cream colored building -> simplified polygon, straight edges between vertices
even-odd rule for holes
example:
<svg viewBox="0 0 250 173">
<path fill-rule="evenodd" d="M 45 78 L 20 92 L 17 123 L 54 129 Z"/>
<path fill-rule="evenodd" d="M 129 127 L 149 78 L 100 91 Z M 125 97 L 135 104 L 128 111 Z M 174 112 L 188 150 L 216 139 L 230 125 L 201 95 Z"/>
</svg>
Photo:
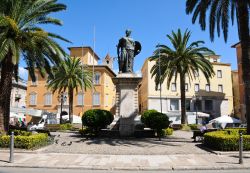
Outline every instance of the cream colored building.
<svg viewBox="0 0 250 173">
<path fill-rule="evenodd" d="M 111 68 L 113 63 L 112 59 L 108 54 L 103 61 L 103 65 L 98 65 L 98 61 L 100 58 L 93 51 L 90 47 L 69 47 L 71 58 L 80 58 L 84 65 L 86 64 L 89 70 L 94 72 L 94 83 L 93 88 L 88 89 L 85 91 L 80 89 L 78 92 L 74 91 L 73 108 L 73 115 L 80 115 L 87 110 L 92 109 L 101 109 L 110 110 L 114 112 L 115 98 L 115 86 L 112 81 L 112 78 L 116 76 L 116 75 Z M 38 70 L 35 71 L 37 80 L 33 83 L 30 76 L 28 77 L 27 88 L 27 108 L 31 108 L 56 113 L 60 113 L 61 105 L 59 99 L 58 100 L 59 94 L 57 93 L 52 93 L 47 87 L 47 78 L 43 78 L 39 73 Z M 68 104 L 68 97 L 66 101 L 63 105 L 63 111 L 68 113 L 69 103 Z M 64 94 L 67 96 L 67 93 Z"/>
<path fill-rule="evenodd" d="M 208 58 L 212 64 L 215 72 L 215 76 L 210 79 L 210 84 L 208 84 L 205 78 L 201 72 L 196 73 L 196 78 L 189 82 L 187 77 L 186 80 L 186 105 L 187 115 L 196 115 L 195 95 L 197 99 L 197 112 L 209 113 L 211 118 L 216 117 L 223 115 L 229 115 L 233 113 L 233 99 L 232 86 L 231 69 L 231 65 L 226 63 L 220 63 L 220 56 L 210 56 L 206 58 Z M 143 79 L 140 85 L 139 92 L 139 106 L 141 112 L 151 109 L 161 110 L 160 97 L 160 92 L 155 86 L 154 78 L 151 77 L 150 71 L 156 61 L 150 61 L 147 59 L 144 63 L 141 70 Z M 180 86 L 179 77 L 178 75 L 176 82 L 173 79 L 168 90 L 167 88 L 166 79 L 162 85 L 162 112 L 167 114 L 169 117 L 174 116 L 170 119 L 176 123 L 180 123 L 180 113 L 181 109 L 180 92 Z M 188 118 L 189 123 L 194 123 L 193 120 L 189 120 L 189 116 Z"/>
</svg>

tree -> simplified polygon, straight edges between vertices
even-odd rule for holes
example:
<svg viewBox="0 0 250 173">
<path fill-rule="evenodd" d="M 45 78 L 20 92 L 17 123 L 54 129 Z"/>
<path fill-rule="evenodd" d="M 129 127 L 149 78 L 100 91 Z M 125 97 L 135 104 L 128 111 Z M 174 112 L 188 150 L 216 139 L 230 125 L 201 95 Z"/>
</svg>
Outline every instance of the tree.
<svg viewBox="0 0 250 173">
<path fill-rule="evenodd" d="M 202 30 L 206 30 L 206 25 L 207 13 L 209 13 L 209 25 L 210 37 L 213 42 L 214 38 L 215 26 L 217 30 L 218 37 L 220 37 L 220 30 L 222 29 L 225 42 L 227 41 L 228 35 L 228 25 L 231 17 L 232 26 L 234 23 L 235 16 L 237 21 L 238 29 L 238 33 L 239 39 L 241 43 L 242 63 L 242 76 L 244 84 L 245 95 L 245 99 L 247 123 L 247 134 L 250 134 L 250 67 L 250 57 L 248 50 L 250 42 L 249 37 L 249 22 L 250 0 L 186 0 L 186 14 L 193 14 L 192 23 L 195 23 L 199 15 L 199 23 Z"/>
<path fill-rule="evenodd" d="M 43 77 L 46 73 L 51 74 L 50 66 L 57 64 L 61 61 L 61 57 L 66 56 L 66 54 L 62 48 L 58 45 L 55 39 L 59 39 L 67 42 L 69 41 L 56 34 L 47 32 L 40 27 L 45 24 L 61 25 L 61 21 L 55 18 L 49 17 L 49 14 L 60 11 L 65 10 L 66 6 L 63 4 L 57 3 L 57 0 L 15 0 L 0 0 L 0 58 L 1 70 L 0 93 L 0 130 L 8 131 L 9 127 L 10 97 L 12 85 L 12 79 L 15 75 L 16 81 L 18 77 L 18 67 L 21 56 L 22 57 L 27 66 L 33 81 L 35 80 L 34 69 L 38 68 Z"/>
<path fill-rule="evenodd" d="M 73 109 L 73 103 L 74 91 L 75 89 L 77 93 L 78 92 L 78 88 L 84 88 L 85 90 L 92 87 L 92 74 L 90 70 L 89 70 L 87 66 L 82 66 L 80 58 L 73 58 L 67 57 L 59 66 L 55 66 L 53 70 L 53 75 L 48 78 L 48 88 L 52 90 L 52 92 L 58 91 L 58 93 L 62 92 L 68 91 L 69 105 L 69 119 L 71 124 L 73 121 L 73 115 L 72 117 Z"/>
<path fill-rule="evenodd" d="M 211 63 L 203 56 L 206 54 L 215 54 L 211 50 L 205 47 L 200 47 L 205 42 L 201 41 L 192 42 L 192 43 L 188 45 L 189 39 L 191 35 L 190 31 L 186 30 L 183 36 L 179 28 L 176 33 L 172 31 L 172 36 L 167 34 L 167 37 L 171 42 L 173 49 L 165 45 L 160 45 L 156 46 L 156 49 L 153 54 L 150 58 L 151 61 L 156 61 L 156 64 L 152 67 L 151 72 L 152 77 L 155 77 L 156 88 L 160 83 L 161 85 L 166 78 L 167 82 L 167 87 L 168 89 L 173 78 L 176 82 L 178 74 L 180 77 L 181 105 L 181 123 L 186 125 L 187 121 L 186 112 L 185 95 L 185 91 L 186 75 L 190 81 L 195 77 L 195 73 L 199 70 L 203 73 L 208 83 L 210 78 L 214 75 L 213 67 Z M 160 65 L 158 64 L 160 60 Z"/>
</svg>

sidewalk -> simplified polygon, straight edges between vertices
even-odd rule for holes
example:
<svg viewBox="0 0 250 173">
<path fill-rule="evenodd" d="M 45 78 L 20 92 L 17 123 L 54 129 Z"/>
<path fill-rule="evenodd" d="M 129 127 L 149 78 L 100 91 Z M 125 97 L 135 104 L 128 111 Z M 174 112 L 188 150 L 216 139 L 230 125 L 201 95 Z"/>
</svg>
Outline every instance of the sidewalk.
<svg viewBox="0 0 250 173">
<path fill-rule="evenodd" d="M 92 154 L 76 154 L 54 153 L 26 152 L 15 153 L 14 158 L 14 163 L 8 163 L 9 155 L 8 151 L 2 152 L 1 150 L 0 159 L 0 167 L 10 167 L 43 168 L 57 168 L 88 169 L 113 170 L 192 170 L 223 169 L 250 169 L 250 155 L 244 155 L 244 164 L 238 164 L 238 159 L 236 154 L 230 155 L 202 154 L 183 154 L 161 155 L 114 155 Z"/>
</svg>

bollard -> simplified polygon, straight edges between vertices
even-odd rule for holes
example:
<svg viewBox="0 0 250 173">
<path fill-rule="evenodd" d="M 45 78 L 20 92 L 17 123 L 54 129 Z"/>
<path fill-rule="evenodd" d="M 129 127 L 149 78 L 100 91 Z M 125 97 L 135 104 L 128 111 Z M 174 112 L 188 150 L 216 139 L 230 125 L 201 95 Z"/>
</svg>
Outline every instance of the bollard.
<svg viewBox="0 0 250 173">
<path fill-rule="evenodd" d="M 239 164 L 243 164 L 243 141 L 242 132 L 240 132 L 239 145 Z"/>
<path fill-rule="evenodd" d="M 10 141 L 10 153 L 9 162 L 12 163 L 14 162 L 14 154 L 13 156 L 14 150 L 14 132 L 11 132 Z"/>
</svg>

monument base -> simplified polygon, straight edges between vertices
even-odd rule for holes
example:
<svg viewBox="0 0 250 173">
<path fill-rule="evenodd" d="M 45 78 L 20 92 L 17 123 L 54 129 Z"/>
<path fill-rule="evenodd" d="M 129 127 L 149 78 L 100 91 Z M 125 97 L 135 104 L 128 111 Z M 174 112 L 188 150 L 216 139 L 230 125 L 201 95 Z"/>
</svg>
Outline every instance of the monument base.
<svg viewBox="0 0 250 173">
<path fill-rule="evenodd" d="M 134 120 L 138 114 L 139 107 L 138 104 L 138 85 L 142 78 L 133 73 L 123 73 L 116 75 L 118 76 L 112 79 L 114 83 L 116 86 L 116 117 L 119 117 L 119 128 L 120 136 L 132 136 L 134 133 Z"/>
</svg>

